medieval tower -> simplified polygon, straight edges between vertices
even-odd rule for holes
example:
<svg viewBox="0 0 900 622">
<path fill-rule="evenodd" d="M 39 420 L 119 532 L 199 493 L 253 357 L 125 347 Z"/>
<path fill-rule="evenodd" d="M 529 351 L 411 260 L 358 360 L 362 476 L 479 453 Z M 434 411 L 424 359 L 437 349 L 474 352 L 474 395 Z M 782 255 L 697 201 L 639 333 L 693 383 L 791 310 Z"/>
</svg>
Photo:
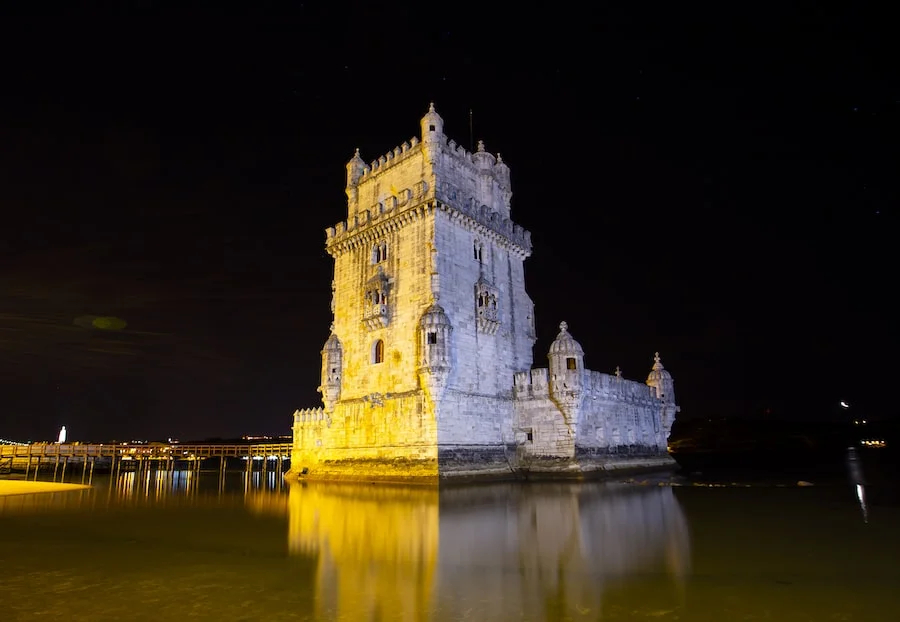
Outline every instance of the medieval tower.
<svg viewBox="0 0 900 622">
<path fill-rule="evenodd" d="M 584 369 L 582 349 L 566 331 L 565 323 L 549 354 L 550 370 L 535 370 L 538 387 L 532 386 L 532 351 L 535 340 L 534 306 L 525 289 L 524 262 L 531 253 L 531 234 L 512 222 L 510 172 L 500 156 L 488 152 L 481 141 L 473 154 L 444 135 L 443 121 L 432 105 L 421 121 L 421 134 L 366 165 L 357 151 L 347 165 L 347 219 L 326 230 L 326 249 L 334 259 L 331 332 L 322 349 L 321 393 L 324 406 L 294 413 L 292 472 L 301 476 L 347 479 L 414 479 L 428 481 L 447 476 L 509 475 L 528 461 L 543 458 L 575 464 L 579 420 L 606 416 L 585 405 L 602 384 L 606 404 L 626 395 L 634 407 L 627 412 L 630 446 L 639 448 L 636 454 L 659 454 L 664 391 L 675 409 L 670 376 L 657 378 L 654 387 L 626 380 L 612 386 Z M 589 425 L 591 446 L 610 448 L 606 425 Z"/>
</svg>

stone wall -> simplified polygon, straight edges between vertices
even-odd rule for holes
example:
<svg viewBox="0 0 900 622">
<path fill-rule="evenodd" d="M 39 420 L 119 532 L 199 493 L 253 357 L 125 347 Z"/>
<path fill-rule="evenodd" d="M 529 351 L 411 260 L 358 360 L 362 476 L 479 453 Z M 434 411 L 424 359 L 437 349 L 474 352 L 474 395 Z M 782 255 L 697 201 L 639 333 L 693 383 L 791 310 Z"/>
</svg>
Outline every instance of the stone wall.
<svg viewBox="0 0 900 622">
<path fill-rule="evenodd" d="M 437 427 L 433 412 L 427 408 L 427 401 L 420 390 L 403 395 L 388 395 L 374 394 L 364 398 L 339 401 L 333 413 L 309 416 L 295 414 L 291 473 L 315 479 L 384 480 L 437 480 Z"/>
<path fill-rule="evenodd" d="M 494 237 L 489 236 L 472 221 L 461 217 L 455 210 L 447 208 L 436 211 L 434 221 L 434 240 L 439 281 L 440 302 L 454 328 L 452 335 L 453 370 L 448 380 L 448 387 L 475 395 L 489 395 L 507 398 L 511 397 L 510 379 L 515 372 L 530 368 L 532 361 L 533 329 L 533 303 L 525 291 L 523 257 Z M 493 291 L 498 299 L 494 317 L 487 317 L 478 313 L 476 286 L 480 282 Z"/>
<path fill-rule="evenodd" d="M 515 436 L 518 453 L 518 460 L 521 465 L 531 464 L 535 459 L 571 460 L 575 454 L 576 428 L 575 423 L 551 398 L 548 385 L 548 369 L 535 369 L 515 375 Z"/>
<path fill-rule="evenodd" d="M 355 399 L 374 393 L 406 392 L 418 389 L 416 370 L 418 366 L 416 332 L 420 316 L 430 303 L 431 296 L 428 254 L 420 251 L 429 244 L 433 213 L 423 207 L 394 222 L 383 234 L 360 242 L 351 248 L 335 254 L 334 293 L 334 331 L 343 344 L 343 378 L 341 396 L 345 399 Z M 375 305 L 366 296 L 370 283 L 382 274 L 386 283 L 385 325 L 374 328 L 363 322 L 367 313 L 371 313 Z M 372 257 L 373 245 L 384 242 L 388 259 L 375 263 Z M 373 346 L 378 339 L 384 343 L 384 361 L 373 365 Z"/>
<path fill-rule="evenodd" d="M 516 441 L 519 467 L 571 470 L 573 463 L 583 470 L 632 467 L 672 464 L 666 453 L 665 434 L 660 425 L 662 402 L 656 399 L 651 388 L 641 383 L 589 370 L 581 377 L 585 380 L 577 404 L 577 412 L 567 413 L 553 397 L 546 369 L 535 369 L 514 375 Z"/>
</svg>

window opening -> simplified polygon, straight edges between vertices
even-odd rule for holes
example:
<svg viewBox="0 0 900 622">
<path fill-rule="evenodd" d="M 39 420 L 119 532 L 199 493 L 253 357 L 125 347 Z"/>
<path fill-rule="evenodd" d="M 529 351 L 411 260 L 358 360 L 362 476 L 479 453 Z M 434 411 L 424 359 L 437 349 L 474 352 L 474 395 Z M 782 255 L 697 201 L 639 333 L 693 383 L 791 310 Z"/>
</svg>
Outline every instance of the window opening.
<svg viewBox="0 0 900 622">
<path fill-rule="evenodd" d="M 386 242 L 380 242 L 373 247 L 372 254 L 372 263 L 380 263 L 387 260 L 387 246 Z"/>
<path fill-rule="evenodd" d="M 382 363 L 384 359 L 384 344 L 382 340 L 378 340 L 373 344 L 372 355 L 372 363 L 377 364 Z"/>
</svg>

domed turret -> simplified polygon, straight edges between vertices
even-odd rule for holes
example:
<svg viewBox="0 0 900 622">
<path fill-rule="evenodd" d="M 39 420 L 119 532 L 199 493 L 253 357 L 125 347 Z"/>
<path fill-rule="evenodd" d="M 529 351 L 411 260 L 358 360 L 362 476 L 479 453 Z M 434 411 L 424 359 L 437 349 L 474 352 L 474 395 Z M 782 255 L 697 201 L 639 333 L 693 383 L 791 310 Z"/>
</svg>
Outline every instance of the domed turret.
<svg viewBox="0 0 900 622">
<path fill-rule="evenodd" d="M 438 143 L 442 142 L 443 134 L 443 120 L 439 114 L 435 111 L 434 104 L 430 103 L 429 110 L 421 120 L 421 137 L 423 143 Z"/>
<path fill-rule="evenodd" d="M 560 331 L 557 337 L 552 343 L 548 352 L 550 375 L 553 391 L 558 395 L 580 391 L 582 387 L 582 378 L 584 370 L 583 356 L 584 352 L 581 346 L 569 333 L 567 323 L 563 321 L 559 324 Z"/>
<path fill-rule="evenodd" d="M 503 160 L 500 154 L 498 152 L 494 171 L 495 176 L 501 188 L 508 190 L 511 186 L 510 181 L 510 170 Z"/>
<path fill-rule="evenodd" d="M 347 184 L 345 190 L 349 202 L 351 206 L 355 205 L 358 199 L 358 184 L 359 180 L 363 174 L 365 164 L 360 155 L 358 147 L 353 156 L 346 166 L 347 172 Z"/>
<path fill-rule="evenodd" d="M 559 324 L 560 331 L 556 338 L 551 344 L 548 353 L 549 356 L 560 355 L 571 355 L 583 358 L 584 353 L 581 346 L 571 335 L 568 331 L 568 324 L 564 321 Z"/>
<path fill-rule="evenodd" d="M 449 338 L 452 327 L 448 318 L 443 308 L 437 304 L 432 304 L 421 317 L 420 321 L 421 367 L 429 369 L 429 374 L 449 369 L 450 365 Z"/>
<path fill-rule="evenodd" d="M 428 392 L 431 399 L 435 401 L 439 399 L 443 392 L 451 368 L 450 335 L 452 328 L 450 321 L 443 308 L 436 303 L 427 308 L 420 319 L 419 326 L 419 339 L 420 355 L 419 376 L 421 384 Z"/>
<path fill-rule="evenodd" d="M 362 175 L 365 167 L 365 163 L 361 158 L 359 149 L 357 148 L 352 158 L 348 162 L 346 166 L 347 172 L 347 186 L 352 187 L 357 185 L 359 179 Z"/>
<path fill-rule="evenodd" d="M 657 398 L 663 402 L 662 408 L 661 419 L 664 433 L 663 437 L 663 441 L 668 437 L 677 412 L 681 409 L 675 404 L 674 381 L 671 375 L 663 366 L 658 351 L 654 357 L 654 364 L 646 382 L 647 385 L 655 389 Z"/>
<path fill-rule="evenodd" d="M 656 389 L 656 394 L 658 399 L 668 402 L 674 402 L 674 382 L 670 373 L 663 366 L 658 352 L 656 352 L 654 358 L 654 364 L 646 382 L 647 385 Z"/>
<path fill-rule="evenodd" d="M 478 169 L 483 172 L 491 172 L 496 164 L 496 158 L 490 153 L 485 150 L 484 141 L 478 140 L 476 152 L 472 155 L 472 159 Z"/>
<path fill-rule="evenodd" d="M 342 367 L 342 344 L 333 331 L 334 327 L 321 352 L 322 362 L 321 386 L 319 388 L 326 411 L 332 412 L 334 405 L 340 399 Z"/>
</svg>

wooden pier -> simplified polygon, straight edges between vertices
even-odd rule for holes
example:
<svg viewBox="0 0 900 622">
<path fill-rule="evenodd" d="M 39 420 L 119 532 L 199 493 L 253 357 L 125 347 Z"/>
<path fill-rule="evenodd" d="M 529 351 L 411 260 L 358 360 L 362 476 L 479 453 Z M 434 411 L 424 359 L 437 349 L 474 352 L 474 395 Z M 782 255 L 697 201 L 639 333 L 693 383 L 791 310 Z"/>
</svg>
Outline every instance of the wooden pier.
<svg viewBox="0 0 900 622">
<path fill-rule="evenodd" d="M 239 444 L 166 444 L 162 443 L 134 444 L 35 443 L 24 445 L 0 445 L 0 474 L 25 473 L 25 479 L 38 480 L 39 473 L 46 475 L 52 468 L 52 481 L 65 482 L 68 472 L 70 482 L 80 475 L 80 483 L 91 483 L 95 470 L 108 472 L 116 478 L 123 470 L 137 472 L 191 470 L 200 473 L 205 465 L 214 465 L 223 480 L 230 458 L 244 461 L 241 470 L 249 474 L 254 471 L 283 473 L 285 461 L 290 458 L 291 443 Z"/>
</svg>

